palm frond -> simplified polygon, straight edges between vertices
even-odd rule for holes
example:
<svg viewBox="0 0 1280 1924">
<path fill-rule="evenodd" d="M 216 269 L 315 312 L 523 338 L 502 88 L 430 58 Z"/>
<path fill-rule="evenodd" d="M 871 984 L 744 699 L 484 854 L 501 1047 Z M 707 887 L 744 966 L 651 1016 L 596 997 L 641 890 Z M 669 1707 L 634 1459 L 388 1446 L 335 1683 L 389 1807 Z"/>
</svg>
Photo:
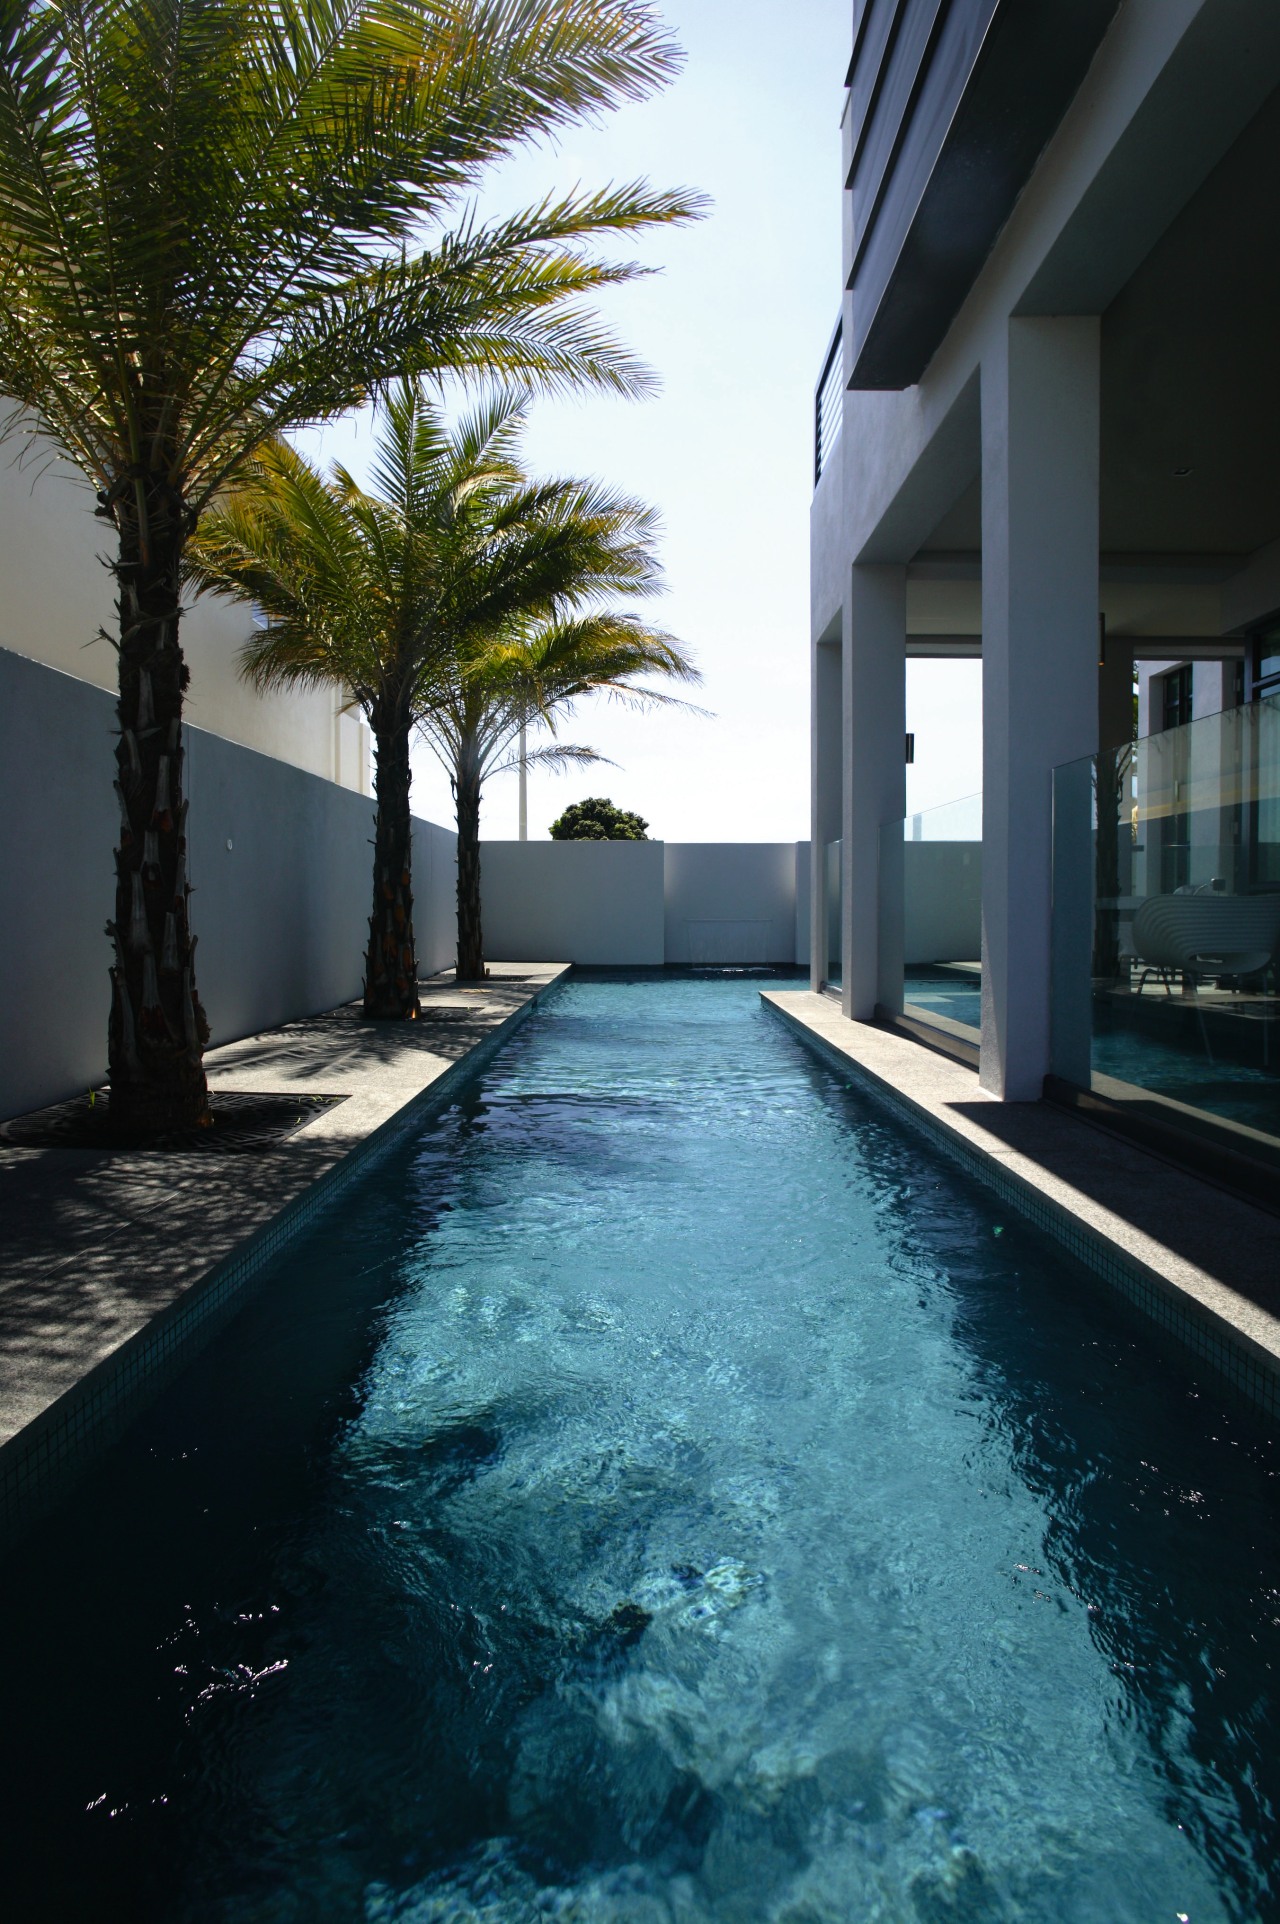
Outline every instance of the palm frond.
<svg viewBox="0 0 1280 1924">
<path fill-rule="evenodd" d="M 695 199 L 634 184 L 549 199 L 504 220 L 480 223 L 469 210 L 482 170 L 516 146 L 653 90 L 677 71 L 679 53 L 645 0 L 0 0 L 0 391 L 30 409 L 108 496 L 120 476 L 146 467 L 185 492 L 196 514 L 269 437 L 386 393 L 401 376 L 490 373 L 557 390 L 585 382 L 636 393 L 647 378 L 584 304 L 637 267 L 599 257 L 598 242 L 696 214 Z"/>
<path fill-rule="evenodd" d="M 484 774 L 496 771 L 521 727 L 541 727 L 551 739 L 537 752 L 548 764 L 592 751 L 567 748 L 556 739 L 557 722 L 580 698 L 595 691 L 640 708 L 682 705 L 668 685 L 697 683 L 698 671 L 675 638 L 608 603 L 619 591 L 640 596 L 657 592 L 661 578 L 654 549 L 657 523 L 651 509 L 599 481 L 530 478 L 518 461 L 525 406 L 507 393 L 487 398 L 452 426 L 422 388 L 400 384 L 380 415 L 373 491 L 364 491 L 340 468 L 326 481 L 293 449 L 278 440 L 262 451 L 235 492 L 209 513 L 194 541 L 190 576 L 198 586 L 255 600 L 270 618 L 245 651 L 245 670 L 260 687 L 330 679 L 373 709 L 407 713 L 454 778 L 465 752 Z"/>
<path fill-rule="evenodd" d="M 521 766 L 545 768 L 554 773 L 562 773 L 571 767 L 593 764 L 611 767 L 617 765 L 611 759 L 584 745 L 553 742 L 529 749 L 522 755 L 509 756 L 504 760 L 494 760 L 487 765 L 486 774 L 490 776 L 506 773 Z M 510 748 L 510 740 L 504 746 Z M 495 750 L 495 755 L 504 751 Z"/>
</svg>

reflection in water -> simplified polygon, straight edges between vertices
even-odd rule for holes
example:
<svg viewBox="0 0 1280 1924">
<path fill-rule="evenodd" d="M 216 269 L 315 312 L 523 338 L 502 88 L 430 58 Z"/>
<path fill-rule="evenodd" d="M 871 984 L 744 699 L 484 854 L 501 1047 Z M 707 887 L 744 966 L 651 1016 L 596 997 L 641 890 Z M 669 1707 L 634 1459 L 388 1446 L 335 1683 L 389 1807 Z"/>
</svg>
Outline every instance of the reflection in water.
<svg viewBox="0 0 1280 1924">
<path fill-rule="evenodd" d="M 1130 1332 L 1082 1274 L 833 1079 L 761 1010 L 751 982 L 572 983 L 511 1046 L 476 1091 L 281 1265 L 275 1282 L 29 1555 L 5 1609 L 11 1743 L 34 1767 L 13 1803 L 25 1915 L 230 1920 L 340 1919 L 824 1924 L 860 1920 L 1246 1920 L 1280 1916 L 1271 1883 L 1280 1566 L 1274 1546 L 1275 1462 Z"/>
<path fill-rule="evenodd" d="M 1269 1164 L 1280 1149 L 1280 697 L 1266 695 L 1187 721 L 1054 770 L 1053 923 L 1054 1074 L 1139 1118 Z"/>
<path fill-rule="evenodd" d="M 952 1021 L 964 1024 L 977 1032 L 981 1024 L 981 977 L 979 969 L 956 965 L 939 965 L 909 969 L 904 977 L 904 1001 L 910 1011 L 930 1015 L 942 1015 Z"/>
</svg>

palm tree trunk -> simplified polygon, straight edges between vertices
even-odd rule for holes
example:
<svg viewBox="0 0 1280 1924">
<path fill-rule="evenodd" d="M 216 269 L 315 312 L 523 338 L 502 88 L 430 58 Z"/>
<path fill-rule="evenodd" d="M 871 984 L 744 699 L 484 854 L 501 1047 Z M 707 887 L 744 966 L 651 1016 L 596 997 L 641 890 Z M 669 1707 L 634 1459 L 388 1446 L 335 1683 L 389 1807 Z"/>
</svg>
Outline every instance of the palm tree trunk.
<svg viewBox="0 0 1280 1924">
<path fill-rule="evenodd" d="M 420 1015 L 411 883 L 412 827 L 410 807 L 410 722 L 407 714 L 399 709 L 389 716 L 377 709 L 373 716 L 376 756 L 375 796 L 376 800 L 373 899 L 364 987 L 364 1015 L 379 1020 L 413 1020 Z"/>
<path fill-rule="evenodd" d="M 484 974 L 481 896 L 479 819 L 481 784 L 479 771 L 468 756 L 461 760 L 455 778 L 457 837 L 457 978 L 462 981 L 481 980 Z"/>
<path fill-rule="evenodd" d="M 128 476 L 115 503 L 102 506 L 118 530 L 119 693 L 116 791 L 120 809 L 114 918 L 107 929 L 115 948 L 108 1053 L 112 1127 L 129 1132 L 168 1132 L 201 1126 L 210 1118 L 202 1055 L 210 1033 L 196 990 L 188 907 L 186 805 L 183 795 L 182 711 L 189 674 L 179 643 L 180 565 L 189 522 L 179 492 L 149 474 Z"/>
</svg>

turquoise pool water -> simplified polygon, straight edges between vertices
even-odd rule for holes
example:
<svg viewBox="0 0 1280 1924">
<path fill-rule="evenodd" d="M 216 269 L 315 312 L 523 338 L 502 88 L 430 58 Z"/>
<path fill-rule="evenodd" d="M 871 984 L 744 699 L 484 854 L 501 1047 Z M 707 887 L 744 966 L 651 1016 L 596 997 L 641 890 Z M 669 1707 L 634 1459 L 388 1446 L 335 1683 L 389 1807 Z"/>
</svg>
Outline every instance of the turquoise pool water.
<svg viewBox="0 0 1280 1924">
<path fill-rule="evenodd" d="M 1225 1054 L 1219 1038 L 1217 1056 L 1210 1058 L 1201 1035 L 1192 1029 L 1189 1012 L 1178 1011 L 1181 1020 L 1177 1029 L 1167 1037 L 1122 1026 L 1119 1021 L 1100 1021 L 1092 1039 L 1093 1070 L 1270 1134 L 1280 1134 L 1280 1067 L 1235 1060 Z M 1260 1034 L 1251 1038 L 1260 1057 L 1264 1046 Z"/>
<path fill-rule="evenodd" d="M 904 999 L 907 1004 L 929 1013 L 936 1013 L 978 1029 L 981 1023 L 981 981 L 977 971 L 917 969 L 907 971 L 904 980 Z"/>
<path fill-rule="evenodd" d="M 1092 1040 L 1093 1070 L 1270 1134 L 1280 1133 L 1280 1067 L 1234 1060 L 1226 1051 L 1221 1029 L 1215 1029 L 1217 1052 L 1213 1058 L 1207 1053 L 1203 1034 L 1195 1028 L 1191 1010 L 1176 1006 L 1169 1012 L 1176 1025 L 1166 1037 L 1149 1028 L 1125 1027 L 1115 1011 L 1102 1006 Z M 979 1030 L 981 1022 L 981 987 L 977 972 L 920 968 L 905 972 L 904 999 L 908 1006 L 927 1015 L 941 1015 Z M 1260 1057 L 1265 1047 L 1260 1024 L 1255 1034 L 1243 1032 Z M 1158 1001 L 1154 1013 L 1158 1021 L 1162 1011 Z"/>
<path fill-rule="evenodd" d="M 576 981 L 552 998 L 464 1098 L 281 1261 L 267 1288 L 6 1573 L 3 1595 L 6 1917 L 213 1924 L 541 1924 L 1145 1923 L 1274 1920 L 1280 1610 L 1276 1460 L 1132 1332 L 1079 1271 L 814 1061 L 761 1006 L 751 980 L 653 982 Z"/>
</svg>

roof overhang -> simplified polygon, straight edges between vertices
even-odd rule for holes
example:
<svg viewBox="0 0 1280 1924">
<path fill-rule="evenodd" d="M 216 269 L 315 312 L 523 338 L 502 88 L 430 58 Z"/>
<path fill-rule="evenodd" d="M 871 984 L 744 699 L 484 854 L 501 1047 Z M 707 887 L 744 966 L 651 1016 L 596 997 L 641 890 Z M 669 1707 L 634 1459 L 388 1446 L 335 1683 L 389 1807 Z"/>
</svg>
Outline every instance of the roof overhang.
<svg viewBox="0 0 1280 1924">
<path fill-rule="evenodd" d="M 861 33 L 853 64 L 877 59 L 884 69 L 861 93 L 870 100 L 868 136 L 856 135 L 850 187 L 874 167 L 876 180 L 860 225 L 848 284 L 852 294 L 852 335 L 848 360 L 850 388 L 900 390 L 918 382 L 973 285 L 1038 158 L 1061 121 L 1120 5 L 1120 0 L 891 0 L 869 0 L 864 21 L 880 9 L 894 14 L 886 34 Z M 907 72 L 900 72 L 914 28 L 920 40 Z M 874 150 L 888 139 L 891 158 L 877 167 Z"/>
</svg>

